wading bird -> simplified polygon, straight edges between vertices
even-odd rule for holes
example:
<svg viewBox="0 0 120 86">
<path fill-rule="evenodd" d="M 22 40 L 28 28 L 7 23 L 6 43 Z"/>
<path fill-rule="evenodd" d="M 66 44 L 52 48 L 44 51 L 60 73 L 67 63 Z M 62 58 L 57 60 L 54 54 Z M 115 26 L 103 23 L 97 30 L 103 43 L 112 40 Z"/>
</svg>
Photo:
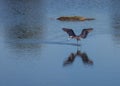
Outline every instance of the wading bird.
<svg viewBox="0 0 120 86">
<path fill-rule="evenodd" d="M 64 28 L 63 27 L 63 31 L 64 31 L 68 34 L 70 38 L 73 38 L 77 40 L 77 44 L 78 42 L 81 38 L 85 39 L 87 37 L 88 33 L 92 31 L 94 29 L 92 28 L 83 29 L 80 35 L 76 35 L 72 29 Z"/>
</svg>

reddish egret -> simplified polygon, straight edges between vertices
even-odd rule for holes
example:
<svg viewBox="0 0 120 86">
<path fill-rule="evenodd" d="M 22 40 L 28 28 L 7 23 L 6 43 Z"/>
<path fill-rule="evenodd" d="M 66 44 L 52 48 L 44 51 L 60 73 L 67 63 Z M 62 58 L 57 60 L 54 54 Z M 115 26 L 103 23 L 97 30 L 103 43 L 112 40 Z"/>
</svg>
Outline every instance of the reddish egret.
<svg viewBox="0 0 120 86">
<path fill-rule="evenodd" d="M 85 39 L 87 37 L 88 33 L 92 31 L 94 29 L 92 28 L 83 29 L 80 35 L 76 35 L 72 29 L 64 28 L 63 27 L 63 31 L 64 31 L 68 34 L 70 38 L 73 38 L 77 40 L 77 43 L 81 38 Z"/>
</svg>

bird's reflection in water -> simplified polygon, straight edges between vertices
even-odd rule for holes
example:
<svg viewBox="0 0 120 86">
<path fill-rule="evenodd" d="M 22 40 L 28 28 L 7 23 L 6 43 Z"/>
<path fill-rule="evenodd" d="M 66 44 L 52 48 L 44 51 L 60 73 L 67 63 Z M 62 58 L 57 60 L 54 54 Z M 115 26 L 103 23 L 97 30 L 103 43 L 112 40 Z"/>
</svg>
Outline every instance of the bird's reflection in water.
<svg viewBox="0 0 120 86">
<path fill-rule="evenodd" d="M 93 61 L 90 59 L 89 58 L 86 53 L 83 52 L 83 53 L 79 50 L 78 49 L 76 53 L 70 53 L 70 54 L 67 59 L 67 60 L 64 61 L 63 66 L 66 66 L 72 64 L 75 60 L 76 57 L 80 57 L 81 58 L 83 63 L 86 65 L 93 65 Z"/>
</svg>

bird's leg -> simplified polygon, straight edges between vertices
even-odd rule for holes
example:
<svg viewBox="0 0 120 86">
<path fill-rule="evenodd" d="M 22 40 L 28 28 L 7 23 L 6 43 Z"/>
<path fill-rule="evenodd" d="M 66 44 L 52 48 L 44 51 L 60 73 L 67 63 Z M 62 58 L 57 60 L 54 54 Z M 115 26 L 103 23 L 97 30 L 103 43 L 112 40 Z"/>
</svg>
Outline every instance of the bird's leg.
<svg viewBox="0 0 120 86">
<path fill-rule="evenodd" d="M 77 46 L 78 44 L 78 39 L 77 41 Z"/>
<path fill-rule="evenodd" d="M 80 47 L 79 43 L 79 40 L 77 40 L 77 49 L 78 51 Z"/>
<path fill-rule="evenodd" d="M 77 51 L 80 50 L 80 46 L 78 45 L 77 47 Z"/>
<path fill-rule="evenodd" d="M 80 50 L 80 45 L 77 46 L 77 51 Z"/>
</svg>

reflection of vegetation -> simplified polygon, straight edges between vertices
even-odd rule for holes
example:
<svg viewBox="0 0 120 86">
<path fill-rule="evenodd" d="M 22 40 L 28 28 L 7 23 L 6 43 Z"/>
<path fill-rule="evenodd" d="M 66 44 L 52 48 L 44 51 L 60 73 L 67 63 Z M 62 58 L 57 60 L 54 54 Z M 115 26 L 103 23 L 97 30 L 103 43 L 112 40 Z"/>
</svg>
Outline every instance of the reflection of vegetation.
<svg viewBox="0 0 120 86">
<path fill-rule="evenodd" d="M 120 4 L 119 6 L 120 0 L 116 0 L 112 1 L 112 2 L 111 6 L 112 4 L 111 9 L 111 20 L 112 18 L 111 23 L 113 30 L 113 38 L 114 42 L 117 42 L 115 43 L 120 44 L 120 10 L 119 12 Z"/>
<path fill-rule="evenodd" d="M 6 32 L 7 35 L 6 36 L 7 40 L 9 44 L 9 48 L 10 47 L 16 50 L 16 49 L 23 50 L 27 50 L 25 49 L 29 50 L 41 48 L 41 44 L 35 42 L 38 41 L 40 39 L 41 40 L 43 36 L 43 32 L 41 31 L 43 31 L 41 27 L 30 27 L 26 25 L 22 24 L 19 25 L 14 25 L 16 26 L 6 28 L 5 32 Z"/>
<path fill-rule="evenodd" d="M 5 16 L 6 15 L 8 19 L 6 20 L 10 20 L 8 22 L 10 21 L 11 24 L 12 22 L 16 24 L 22 23 L 26 24 L 26 23 L 31 25 L 35 24 L 33 25 L 40 25 L 40 24 L 42 25 L 44 19 L 43 19 L 45 15 L 43 13 L 42 4 L 42 0 L 7 0 L 7 2 L 5 2 L 6 8 L 7 8 L 6 12 Z"/>
<path fill-rule="evenodd" d="M 113 40 L 118 44 L 120 44 L 120 28 L 116 29 L 114 28 L 113 32 L 114 38 Z"/>
<path fill-rule="evenodd" d="M 42 6 L 44 6 L 40 3 L 42 3 L 42 0 L 5 0 L 5 5 L 6 7 L 5 14 L 7 17 L 3 19 L 8 21 L 4 23 L 5 29 L 5 33 L 7 41 L 11 41 L 9 43 L 9 45 L 12 47 L 21 49 L 19 48 L 35 48 L 40 45 L 39 44 L 33 43 L 28 42 L 27 40 L 29 39 L 32 41 L 33 41 L 32 39 L 36 40 L 41 39 L 42 39 L 43 35 L 43 21 L 44 15 L 42 14 L 43 12 L 41 9 Z M 20 40 L 20 42 L 22 41 L 26 41 L 27 43 L 19 43 Z M 24 39 L 28 39 L 26 40 Z M 14 44 L 13 42 L 14 40 Z"/>
<path fill-rule="evenodd" d="M 79 16 L 64 16 L 57 18 L 57 20 L 64 21 L 81 21 L 90 20 L 94 20 L 94 18 L 87 18 Z"/>
<path fill-rule="evenodd" d="M 6 14 L 7 14 L 8 18 L 8 22 L 4 25 L 6 25 L 8 29 L 5 31 L 8 31 L 8 34 L 7 34 L 9 38 L 27 39 L 29 38 L 38 37 L 39 34 L 41 39 L 42 34 L 41 36 L 42 32 L 42 28 L 41 27 L 43 23 L 42 18 L 43 18 L 41 8 L 41 4 L 39 3 L 43 1 L 39 0 L 36 0 L 38 1 L 32 0 L 6 0 L 9 2 L 5 2 L 7 6 L 8 7 L 9 7 Z"/>
<path fill-rule="evenodd" d="M 39 54 L 40 56 L 42 45 L 40 43 L 32 42 L 32 43 L 28 41 L 20 40 L 15 40 L 17 41 L 12 41 L 8 43 L 9 48 L 8 46 L 8 48 L 13 52 L 14 56 L 11 58 L 18 60 L 38 60 L 39 58 L 37 55 Z"/>
<path fill-rule="evenodd" d="M 89 59 L 86 53 L 83 53 L 79 50 L 78 49 L 76 53 L 72 53 L 68 56 L 67 60 L 64 61 L 64 66 L 68 65 L 69 63 L 69 65 L 73 63 L 74 62 L 76 57 L 80 57 L 82 59 L 83 63 L 89 65 L 93 65 L 93 61 Z"/>
<path fill-rule="evenodd" d="M 37 37 L 37 36 L 42 34 L 42 32 L 40 28 L 41 27 L 35 27 L 33 28 L 28 26 L 22 25 L 17 25 L 15 26 L 11 28 L 10 27 L 9 34 L 7 34 L 11 36 L 9 37 L 21 39 L 26 39 L 30 38 Z"/>
</svg>

